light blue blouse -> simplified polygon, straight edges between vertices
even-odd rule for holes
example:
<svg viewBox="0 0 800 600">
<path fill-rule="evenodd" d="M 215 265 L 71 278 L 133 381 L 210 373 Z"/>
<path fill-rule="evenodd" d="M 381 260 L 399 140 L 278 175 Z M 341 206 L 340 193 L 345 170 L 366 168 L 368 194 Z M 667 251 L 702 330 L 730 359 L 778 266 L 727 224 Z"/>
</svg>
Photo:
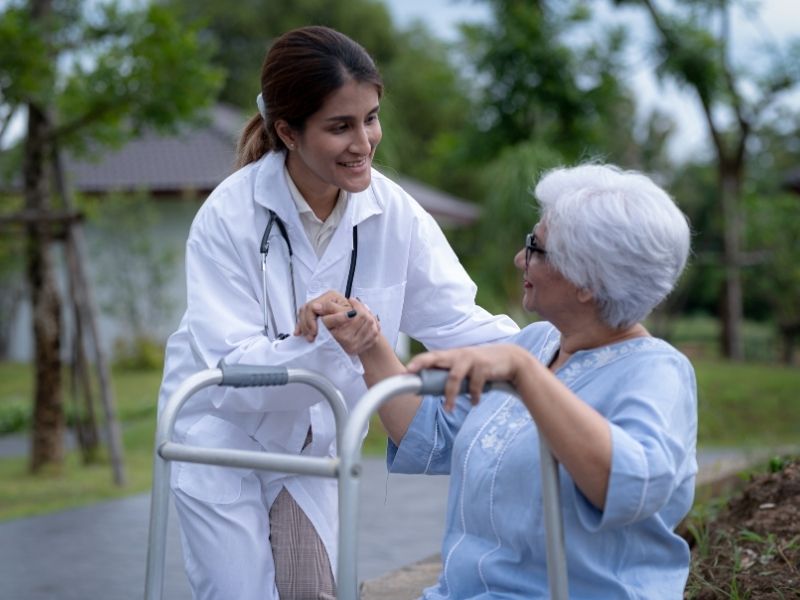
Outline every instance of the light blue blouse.
<svg viewBox="0 0 800 600">
<path fill-rule="evenodd" d="M 637 338 L 597 349 L 577 352 L 555 373 L 560 380 L 608 420 L 612 436 L 612 465 L 605 507 L 602 511 L 592 505 L 575 485 L 566 469 L 559 467 L 570 598 L 600 599 L 622 598 L 681 599 L 689 570 L 689 547 L 673 530 L 690 509 L 693 500 L 696 471 L 696 383 L 693 369 L 686 357 L 664 341 L 654 338 Z M 399 448 L 389 441 L 387 464 L 392 473 L 451 474 L 445 532 L 442 548 L 443 570 L 436 585 L 423 591 L 425 600 L 481 598 L 527 599 L 548 597 L 537 433 L 528 411 L 515 396 L 499 392 L 486 393 L 474 408 L 463 395 L 451 414 L 443 410 L 440 397 L 425 397 Z M 559 345 L 559 333 L 550 323 L 536 322 L 509 340 L 522 346 L 547 365 Z"/>
</svg>

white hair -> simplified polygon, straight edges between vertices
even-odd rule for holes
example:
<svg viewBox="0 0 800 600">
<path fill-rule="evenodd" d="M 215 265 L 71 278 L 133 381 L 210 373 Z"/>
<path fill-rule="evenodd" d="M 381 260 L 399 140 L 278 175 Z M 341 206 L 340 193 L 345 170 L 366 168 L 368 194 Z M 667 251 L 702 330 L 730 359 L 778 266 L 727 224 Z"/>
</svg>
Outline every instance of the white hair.
<svg viewBox="0 0 800 600">
<path fill-rule="evenodd" d="M 671 292 L 685 266 L 690 249 L 690 232 L 687 219 L 668 194 L 642 173 L 622 170 L 615 166 L 590 164 L 571 168 L 559 168 L 546 173 L 535 187 L 535 195 L 542 210 L 541 221 L 547 230 L 546 243 L 548 260 L 564 277 L 575 285 L 592 293 L 598 306 L 601 319 L 611 327 L 619 328 L 629 326 L 641 321 Z"/>
</svg>

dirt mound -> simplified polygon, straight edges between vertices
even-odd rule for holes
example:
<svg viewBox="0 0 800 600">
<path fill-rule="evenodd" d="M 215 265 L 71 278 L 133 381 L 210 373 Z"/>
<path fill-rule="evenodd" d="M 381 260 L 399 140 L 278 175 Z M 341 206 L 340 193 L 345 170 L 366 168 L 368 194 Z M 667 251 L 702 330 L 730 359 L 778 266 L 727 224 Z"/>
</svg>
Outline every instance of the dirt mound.
<svg viewBox="0 0 800 600">
<path fill-rule="evenodd" d="M 689 525 L 689 540 L 692 547 L 692 567 L 685 597 L 698 600 L 707 600 L 727 598 L 751 598 L 761 600 L 800 598 L 800 461 L 794 458 L 790 460 L 771 462 L 772 472 L 753 476 L 741 493 L 732 498 L 717 516 L 704 521 L 696 520 Z"/>
</svg>

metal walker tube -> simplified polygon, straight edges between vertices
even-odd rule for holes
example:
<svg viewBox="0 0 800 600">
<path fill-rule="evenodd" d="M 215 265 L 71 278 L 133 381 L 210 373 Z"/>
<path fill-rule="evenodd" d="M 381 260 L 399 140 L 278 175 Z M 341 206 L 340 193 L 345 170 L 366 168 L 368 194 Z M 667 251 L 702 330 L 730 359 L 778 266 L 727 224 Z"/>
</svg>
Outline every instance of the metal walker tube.
<svg viewBox="0 0 800 600">
<path fill-rule="evenodd" d="M 175 460 L 331 477 L 338 478 L 339 498 L 339 528 L 337 582 L 337 597 L 341 600 L 358 600 L 357 555 L 358 539 L 357 532 L 362 436 L 373 412 L 394 396 L 405 393 L 441 395 L 448 372 L 434 370 L 424 371 L 418 375 L 401 375 L 389 378 L 370 389 L 356 405 L 348 419 L 346 406 L 340 392 L 321 375 L 308 370 L 250 366 L 226 366 L 198 373 L 187 379 L 173 394 L 161 414 L 156 435 L 145 593 L 145 600 L 161 600 L 163 587 L 169 493 L 170 461 Z M 286 454 L 192 447 L 170 441 L 178 412 L 191 395 L 204 388 L 214 385 L 239 387 L 285 385 L 289 383 L 304 383 L 318 389 L 330 404 L 334 414 L 339 458 L 302 457 Z M 546 534 L 547 568 L 551 599 L 568 600 L 567 577 L 562 518 L 559 497 L 558 466 L 545 442 L 540 439 L 542 489 Z M 517 394 L 511 385 L 503 383 L 489 383 L 484 390 L 495 389 Z M 461 392 L 468 391 L 466 381 Z"/>
<path fill-rule="evenodd" d="M 310 370 L 240 365 L 222 365 L 221 368 L 201 371 L 186 379 L 168 400 L 159 418 L 156 432 L 145 589 L 145 600 L 161 600 L 163 589 L 169 499 L 170 461 L 175 460 L 236 467 L 242 467 L 337 478 L 339 474 L 339 458 L 304 457 L 288 454 L 196 447 L 171 442 L 171 437 L 179 410 L 194 393 L 213 385 L 240 387 L 280 386 L 290 383 L 302 383 L 316 388 L 330 404 L 336 425 L 337 446 L 341 445 L 341 435 L 348 410 L 341 394 L 326 378 Z"/>
<path fill-rule="evenodd" d="M 388 378 L 371 388 L 360 400 L 352 410 L 346 425 L 340 450 L 341 470 L 339 486 L 339 512 L 340 516 L 339 561 L 337 584 L 339 598 L 354 599 L 358 597 L 357 583 L 358 577 L 355 559 L 357 555 L 357 524 L 359 496 L 359 480 L 361 472 L 361 433 L 367 425 L 372 414 L 393 397 L 404 393 L 438 395 L 443 394 L 448 372 L 439 370 L 426 370 L 417 375 L 400 375 Z M 560 500 L 558 465 L 545 441 L 540 435 L 540 454 L 543 506 L 545 525 L 548 581 L 551 600 L 568 600 L 567 573 L 562 514 Z M 502 382 L 488 383 L 484 391 L 492 389 L 508 392 L 518 396 L 516 390 L 509 384 Z M 465 381 L 460 392 L 466 393 L 469 385 Z"/>
</svg>

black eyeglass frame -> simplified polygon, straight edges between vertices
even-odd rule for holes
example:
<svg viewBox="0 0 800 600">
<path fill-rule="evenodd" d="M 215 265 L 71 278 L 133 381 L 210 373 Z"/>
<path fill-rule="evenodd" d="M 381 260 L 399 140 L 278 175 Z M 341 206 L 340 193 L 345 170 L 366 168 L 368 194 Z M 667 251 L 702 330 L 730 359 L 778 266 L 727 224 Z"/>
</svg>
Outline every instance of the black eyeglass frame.
<svg viewBox="0 0 800 600">
<path fill-rule="evenodd" d="M 547 251 L 539 246 L 533 233 L 527 233 L 525 240 L 525 261 L 526 271 L 529 265 L 531 256 L 535 253 L 539 254 L 543 257 L 547 255 Z"/>
</svg>

